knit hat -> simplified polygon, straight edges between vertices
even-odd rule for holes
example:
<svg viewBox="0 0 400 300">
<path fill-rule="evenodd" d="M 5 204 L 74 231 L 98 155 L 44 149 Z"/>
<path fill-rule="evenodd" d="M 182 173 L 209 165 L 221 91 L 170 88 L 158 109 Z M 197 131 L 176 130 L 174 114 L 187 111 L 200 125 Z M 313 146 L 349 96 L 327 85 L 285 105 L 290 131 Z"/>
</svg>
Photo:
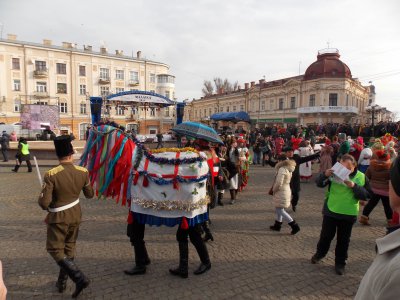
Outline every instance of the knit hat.
<svg viewBox="0 0 400 300">
<path fill-rule="evenodd" d="M 69 135 L 65 135 L 54 138 L 54 142 L 55 148 L 57 157 L 60 158 L 69 156 L 73 154 L 74 152 L 73 147 L 71 143 L 71 139 Z"/>
</svg>

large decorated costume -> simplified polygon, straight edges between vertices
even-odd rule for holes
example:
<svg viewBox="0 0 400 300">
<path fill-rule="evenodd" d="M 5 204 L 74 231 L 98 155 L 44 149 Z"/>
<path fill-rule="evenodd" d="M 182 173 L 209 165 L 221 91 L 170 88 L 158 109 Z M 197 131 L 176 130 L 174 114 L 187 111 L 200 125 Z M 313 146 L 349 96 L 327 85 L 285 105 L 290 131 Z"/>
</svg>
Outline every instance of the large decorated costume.
<svg viewBox="0 0 400 300">
<path fill-rule="evenodd" d="M 80 164 L 88 167 L 91 181 L 99 198 L 114 198 L 118 204 L 119 200 L 123 205 L 130 204 L 130 210 L 128 218 L 128 234 L 135 251 L 135 268 L 124 273 L 131 275 L 142 274 L 146 272 L 146 265 L 150 263 L 144 241 L 144 224 L 159 226 L 164 225 L 172 227 L 178 225 L 177 239 L 179 243 L 180 257 L 179 269 L 169 270 L 175 275 L 187 277 L 188 255 L 188 236 L 198 252 L 202 263 L 195 274 L 200 274 L 208 270 L 211 266 L 207 250 L 201 237 L 199 228 L 204 221 L 208 220 L 207 207 L 209 200 L 206 190 L 206 183 L 209 176 L 209 168 L 206 155 L 191 148 L 179 148 L 148 150 L 135 137 L 127 135 L 111 126 L 103 125 L 91 130 Z"/>
<path fill-rule="evenodd" d="M 241 191 L 246 187 L 248 182 L 249 158 L 249 150 L 246 146 L 246 143 L 244 139 L 241 138 L 237 141 L 239 145 L 238 149 L 240 166 L 240 180 L 239 191 Z"/>
</svg>

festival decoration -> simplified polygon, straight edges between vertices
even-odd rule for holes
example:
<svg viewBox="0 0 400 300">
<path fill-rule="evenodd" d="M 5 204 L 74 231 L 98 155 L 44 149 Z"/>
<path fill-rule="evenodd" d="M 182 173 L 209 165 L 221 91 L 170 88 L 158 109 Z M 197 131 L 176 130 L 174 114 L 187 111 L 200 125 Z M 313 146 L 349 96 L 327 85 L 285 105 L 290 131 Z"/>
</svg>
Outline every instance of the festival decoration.
<svg viewBox="0 0 400 300">
<path fill-rule="evenodd" d="M 149 150 L 133 136 L 125 133 L 115 127 L 107 125 L 102 125 L 91 129 L 88 139 L 82 155 L 80 165 L 88 168 L 91 184 L 95 187 L 97 198 L 111 198 L 123 205 L 129 204 L 134 217 L 143 224 L 172 226 L 186 222 L 191 227 L 208 219 L 207 206 L 209 199 L 206 193 L 206 182 L 209 176 L 209 169 L 208 164 L 203 164 L 207 155 L 192 148 L 166 148 L 154 150 Z M 132 222 L 131 218 L 128 222 Z"/>
</svg>

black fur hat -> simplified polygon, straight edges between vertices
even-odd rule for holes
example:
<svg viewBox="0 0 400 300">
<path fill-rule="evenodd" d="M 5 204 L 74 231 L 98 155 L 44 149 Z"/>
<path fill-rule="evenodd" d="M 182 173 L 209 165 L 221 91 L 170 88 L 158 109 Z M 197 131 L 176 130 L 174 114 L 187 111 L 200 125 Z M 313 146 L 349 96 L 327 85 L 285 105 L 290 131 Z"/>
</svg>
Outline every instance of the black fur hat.
<svg viewBox="0 0 400 300">
<path fill-rule="evenodd" d="M 54 143 L 57 156 L 58 157 L 60 158 L 72 155 L 74 152 L 73 147 L 71 141 L 71 139 L 69 135 L 63 135 L 58 137 L 57 136 L 54 140 Z"/>
</svg>

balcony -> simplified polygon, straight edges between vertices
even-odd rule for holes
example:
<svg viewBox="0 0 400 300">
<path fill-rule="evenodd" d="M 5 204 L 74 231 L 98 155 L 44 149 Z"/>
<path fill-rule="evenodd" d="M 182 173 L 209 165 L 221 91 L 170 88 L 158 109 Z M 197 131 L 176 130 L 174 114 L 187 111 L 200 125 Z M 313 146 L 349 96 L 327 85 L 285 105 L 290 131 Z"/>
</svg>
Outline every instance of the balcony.
<svg viewBox="0 0 400 300">
<path fill-rule="evenodd" d="M 98 82 L 100 83 L 98 84 L 105 84 L 103 85 L 110 84 L 110 78 L 108 77 L 100 77 Z"/>
<path fill-rule="evenodd" d="M 301 114 L 316 113 L 345 113 L 358 114 L 358 109 L 357 107 L 349 106 L 313 106 L 311 107 L 301 107 L 297 109 L 297 113 Z"/>
<path fill-rule="evenodd" d="M 35 78 L 47 78 L 48 76 L 48 70 L 47 68 L 44 68 L 40 69 L 34 70 L 34 73 L 33 74 Z"/>
<path fill-rule="evenodd" d="M 50 97 L 49 96 L 48 92 L 41 92 L 35 91 L 34 93 L 33 91 L 33 96 L 38 99 L 46 98 Z"/>
<path fill-rule="evenodd" d="M 139 85 L 139 81 L 137 80 L 129 80 L 128 82 L 128 86 L 135 86 Z"/>
</svg>

